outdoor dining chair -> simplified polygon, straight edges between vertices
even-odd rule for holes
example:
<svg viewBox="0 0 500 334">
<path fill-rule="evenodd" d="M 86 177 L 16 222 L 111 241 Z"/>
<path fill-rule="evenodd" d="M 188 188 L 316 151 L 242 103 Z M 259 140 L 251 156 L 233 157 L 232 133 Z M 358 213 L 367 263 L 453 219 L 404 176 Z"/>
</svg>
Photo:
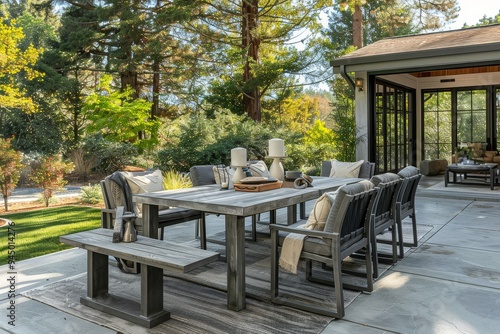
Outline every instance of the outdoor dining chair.
<svg viewBox="0 0 500 334">
<path fill-rule="evenodd" d="M 372 292 L 373 288 L 372 262 L 370 248 L 370 228 L 372 209 L 375 204 L 378 189 L 368 180 L 343 186 L 333 193 L 327 193 L 333 202 L 323 231 L 298 228 L 299 223 L 289 226 L 285 226 L 276 224 L 270 225 L 271 233 L 271 301 L 275 303 L 290 306 L 307 311 L 334 317 L 341 318 L 345 315 L 344 302 L 344 288 L 360 291 Z M 315 304 L 315 300 L 305 301 L 303 296 L 291 296 L 279 292 L 279 251 L 288 233 L 296 233 L 306 235 L 299 258 L 306 260 L 305 274 L 308 281 L 321 283 L 334 286 L 335 292 L 335 305 L 320 306 Z M 365 271 L 355 272 L 343 272 L 366 278 L 366 284 L 346 284 L 342 278 L 342 261 L 354 253 L 362 249 L 366 250 L 364 263 Z M 333 268 L 333 279 L 323 280 L 313 275 L 312 261 L 323 263 L 325 266 Z"/>
<path fill-rule="evenodd" d="M 142 214 L 132 200 L 133 195 L 125 177 L 119 170 L 110 175 L 100 182 L 105 204 L 105 208 L 101 210 L 102 224 L 102 228 L 112 228 L 116 208 L 120 206 L 124 206 L 124 211 L 134 213 L 137 217 L 134 224 L 136 231 L 141 235 L 143 228 Z M 188 221 L 197 220 L 201 227 L 202 232 L 201 243 L 202 249 L 205 238 L 205 221 L 204 216 L 200 211 L 175 207 L 177 208 L 161 208 L 158 215 L 159 229 L 159 239 L 163 241 L 164 228 L 170 226 Z M 137 176 L 142 174 L 141 172 L 133 174 Z"/>
<path fill-rule="evenodd" d="M 370 180 L 375 186 L 379 188 L 377 203 L 374 208 L 373 212 L 372 231 L 371 236 L 373 259 L 373 273 L 375 279 L 379 274 L 378 265 L 379 261 L 395 263 L 398 261 L 397 244 L 397 235 L 395 211 L 396 204 L 403 180 L 397 174 L 391 173 L 386 173 L 373 176 Z M 390 243 L 392 249 L 391 253 L 385 253 L 379 252 L 377 245 L 377 236 L 388 231 L 392 234 Z M 386 243 L 385 239 L 382 243 Z"/>
<path fill-rule="evenodd" d="M 415 197 L 417 188 L 422 176 L 417 168 L 413 166 L 407 166 L 397 173 L 403 180 L 400 193 L 397 201 L 395 210 L 397 227 L 399 236 L 399 257 L 403 259 L 404 253 L 404 246 L 416 247 L 418 243 L 417 226 L 415 208 Z M 408 217 L 412 218 L 412 242 L 404 242 L 403 237 L 403 220 Z"/>
</svg>

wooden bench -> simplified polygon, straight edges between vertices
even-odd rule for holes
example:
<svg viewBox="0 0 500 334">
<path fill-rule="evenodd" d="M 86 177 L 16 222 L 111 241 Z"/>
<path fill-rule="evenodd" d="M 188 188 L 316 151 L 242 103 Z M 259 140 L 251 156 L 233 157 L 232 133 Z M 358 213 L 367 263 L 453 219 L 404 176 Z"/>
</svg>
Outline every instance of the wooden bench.
<svg viewBox="0 0 500 334">
<path fill-rule="evenodd" d="M 163 309 L 163 269 L 186 272 L 220 259 L 218 253 L 145 237 L 139 236 L 137 241 L 129 243 L 112 243 L 113 230 L 100 228 L 94 230 L 72 234 L 60 237 L 60 242 L 73 246 L 88 250 L 87 267 L 87 297 L 81 297 L 80 302 L 85 305 L 146 327 L 151 328 L 169 319 L 171 314 Z M 108 256 L 112 256 L 141 263 L 141 303 L 108 294 L 109 283 Z"/>
</svg>

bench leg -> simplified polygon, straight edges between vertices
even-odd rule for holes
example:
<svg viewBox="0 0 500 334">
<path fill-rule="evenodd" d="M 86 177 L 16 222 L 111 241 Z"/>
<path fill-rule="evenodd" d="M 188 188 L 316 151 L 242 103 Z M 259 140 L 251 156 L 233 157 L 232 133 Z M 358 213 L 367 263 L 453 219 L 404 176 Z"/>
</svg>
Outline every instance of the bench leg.
<svg viewBox="0 0 500 334">
<path fill-rule="evenodd" d="M 108 256 L 88 251 L 87 266 L 88 264 L 87 281 L 87 296 L 80 299 L 81 304 L 91 307 L 102 312 L 105 312 L 148 328 L 151 328 L 169 319 L 171 314 L 163 309 L 163 270 L 158 268 L 144 265 L 141 266 L 141 303 L 117 296 L 108 293 L 109 281 Z"/>
<path fill-rule="evenodd" d="M 166 312 L 163 309 L 163 271 L 162 269 L 149 266 L 143 264 L 141 270 L 141 315 L 144 317 L 149 318 L 162 312 Z"/>
</svg>

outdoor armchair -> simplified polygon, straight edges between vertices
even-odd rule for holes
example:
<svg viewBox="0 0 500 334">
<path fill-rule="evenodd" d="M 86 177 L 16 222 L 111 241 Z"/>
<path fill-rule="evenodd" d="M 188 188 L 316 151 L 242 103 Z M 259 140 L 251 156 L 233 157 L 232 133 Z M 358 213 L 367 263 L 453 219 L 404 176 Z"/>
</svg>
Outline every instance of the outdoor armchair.
<svg viewBox="0 0 500 334">
<path fill-rule="evenodd" d="M 397 201 L 395 210 L 396 214 L 396 222 L 399 236 L 399 256 L 401 259 L 404 255 L 404 246 L 409 246 L 416 247 L 418 243 L 417 226 L 415 210 L 415 196 L 417 188 L 422 176 L 417 168 L 413 166 L 408 166 L 397 173 L 403 180 L 400 193 Z M 403 220 L 408 217 L 411 217 L 412 223 L 413 241 L 404 243 L 403 239 L 402 224 Z"/>
<path fill-rule="evenodd" d="M 288 226 L 270 224 L 271 234 L 271 302 L 290 306 L 304 310 L 338 318 L 345 316 L 343 288 L 361 291 L 371 292 L 373 288 L 372 262 L 370 248 L 370 226 L 372 209 L 375 204 L 378 189 L 370 181 L 366 180 L 353 184 L 346 185 L 340 188 L 334 193 L 327 193 L 333 202 L 323 231 L 298 228 L 299 223 Z M 279 292 L 279 250 L 283 243 L 287 233 L 296 233 L 306 235 L 301 253 L 299 258 L 306 260 L 305 274 L 308 281 L 334 285 L 335 293 L 335 307 L 315 305 L 314 299 L 309 302 L 304 301 L 304 296 L 290 296 Z M 349 273 L 366 277 L 366 285 L 345 284 L 342 280 L 342 262 L 353 253 L 365 249 L 365 272 Z M 323 280 L 313 276 L 312 261 L 317 261 L 333 269 L 333 279 Z"/>
<path fill-rule="evenodd" d="M 395 210 L 396 204 L 403 180 L 397 174 L 391 173 L 386 173 L 373 176 L 370 180 L 379 190 L 377 197 L 377 201 L 373 211 L 372 231 L 371 236 L 373 259 L 372 259 L 374 267 L 373 272 L 375 279 L 379 274 L 378 265 L 379 261 L 388 261 L 394 263 L 398 262 L 396 225 Z M 377 242 L 377 236 L 388 231 L 391 233 L 391 240 L 390 242 L 392 250 L 390 254 L 386 253 L 382 253 L 378 251 Z M 383 241 L 381 243 L 387 243 Z"/>
<path fill-rule="evenodd" d="M 134 226 L 138 233 L 142 235 L 143 227 L 142 214 L 139 209 L 132 200 L 133 195 L 129 185 L 124 175 L 118 171 L 108 176 L 100 182 L 105 204 L 105 208 L 101 210 L 102 224 L 102 228 L 114 228 L 112 226 L 116 208 L 123 205 L 125 212 L 131 212 L 137 215 Z M 160 208 L 158 219 L 159 223 L 159 239 L 163 240 L 164 228 L 170 226 L 188 221 L 197 220 L 201 226 L 201 230 L 205 231 L 205 222 L 204 215 L 199 211 L 174 207 L 176 208 Z M 136 176 L 145 175 L 146 173 L 146 172 L 132 173 Z M 201 240 L 204 240 L 205 236 L 203 233 Z M 201 245 L 203 249 L 203 241 Z"/>
</svg>

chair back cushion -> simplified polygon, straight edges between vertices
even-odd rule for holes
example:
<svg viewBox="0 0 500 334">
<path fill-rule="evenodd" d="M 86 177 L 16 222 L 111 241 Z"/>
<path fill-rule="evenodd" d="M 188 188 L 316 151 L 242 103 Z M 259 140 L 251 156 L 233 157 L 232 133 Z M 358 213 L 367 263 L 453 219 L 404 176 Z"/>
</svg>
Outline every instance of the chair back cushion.
<svg viewBox="0 0 500 334">
<path fill-rule="evenodd" d="M 160 191 L 164 190 L 163 185 L 163 176 L 161 170 L 156 170 L 151 172 L 143 173 L 138 174 L 130 172 L 121 172 L 126 179 L 131 191 L 132 195 L 151 192 Z"/>
<path fill-rule="evenodd" d="M 402 179 L 396 174 L 392 173 L 386 173 L 384 174 L 376 175 L 372 177 L 370 181 L 376 186 L 379 187 L 379 191 L 377 195 L 377 200 L 375 208 L 374 207 L 375 224 L 379 224 L 388 220 L 394 218 L 394 211 L 395 205 L 401 186 Z"/>
<path fill-rule="evenodd" d="M 197 165 L 197 166 L 191 166 L 189 175 L 192 182 L 193 186 L 200 186 L 205 185 L 216 184 L 213 168 L 214 165 Z"/>
<path fill-rule="evenodd" d="M 364 160 L 360 160 L 355 162 L 343 162 L 335 160 L 331 160 L 331 170 L 329 176 L 331 177 L 354 178 L 359 177 L 359 171 L 361 166 L 364 162 Z"/>
<path fill-rule="evenodd" d="M 359 178 L 369 179 L 374 175 L 375 167 L 375 163 L 367 161 L 365 161 L 361 166 L 359 172 Z"/>
<path fill-rule="evenodd" d="M 374 175 L 375 165 L 375 163 L 367 161 L 366 161 L 362 163 L 359 169 L 359 173 L 358 177 L 360 178 L 369 179 Z M 330 160 L 325 160 L 327 161 L 322 161 L 321 172 L 320 176 L 327 177 L 329 178 L 332 167 L 332 161 Z"/>
<path fill-rule="evenodd" d="M 328 216 L 324 231 L 330 233 L 335 232 L 339 233 L 343 236 L 358 228 L 361 224 L 363 227 L 366 214 L 366 210 L 368 203 L 364 203 L 352 201 L 352 197 L 368 191 L 374 188 L 374 184 L 367 180 L 364 180 L 356 183 L 343 186 L 333 193 L 327 193 L 332 203 L 332 206 Z M 352 220 L 351 226 L 344 226 L 344 220 L 347 216 L 351 216 Z"/>
<path fill-rule="evenodd" d="M 412 166 L 408 166 L 399 171 L 398 174 L 399 176 L 403 178 L 410 177 L 419 174 L 419 171 L 416 167 Z"/>
</svg>

